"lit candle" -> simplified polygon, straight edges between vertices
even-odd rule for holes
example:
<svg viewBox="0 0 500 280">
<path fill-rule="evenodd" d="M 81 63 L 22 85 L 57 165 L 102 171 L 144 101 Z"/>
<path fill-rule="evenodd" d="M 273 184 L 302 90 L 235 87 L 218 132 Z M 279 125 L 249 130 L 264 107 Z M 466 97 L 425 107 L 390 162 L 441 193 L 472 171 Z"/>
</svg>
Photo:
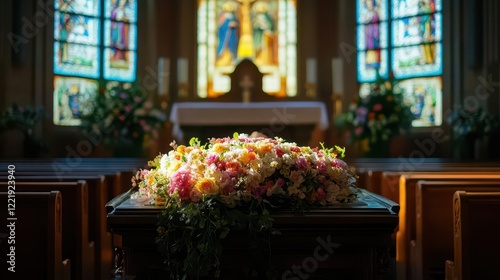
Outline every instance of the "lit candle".
<svg viewBox="0 0 500 280">
<path fill-rule="evenodd" d="M 168 97 L 169 89 L 170 66 L 170 62 L 169 58 L 159 57 L 158 60 L 158 69 L 157 73 L 158 89 L 158 95 L 167 95 Z"/>
<path fill-rule="evenodd" d="M 342 96 L 344 92 L 343 79 L 343 62 L 341 58 L 332 58 L 332 88 L 333 94 L 337 95 Z"/>
</svg>

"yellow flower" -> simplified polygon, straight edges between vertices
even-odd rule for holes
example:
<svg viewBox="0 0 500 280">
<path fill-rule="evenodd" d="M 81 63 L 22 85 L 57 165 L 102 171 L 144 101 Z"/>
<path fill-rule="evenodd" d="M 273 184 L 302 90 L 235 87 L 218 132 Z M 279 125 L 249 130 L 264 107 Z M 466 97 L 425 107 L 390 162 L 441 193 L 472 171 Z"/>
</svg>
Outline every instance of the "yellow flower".
<svg viewBox="0 0 500 280">
<path fill-rule="evenodd" d="M 243 165 L 247 165 L 250 161 L 252 161 L 256 159 L 256 154 L 253 152 L 248 152 L 248 150 L 244 149 L 241 154 L 239 158 L 239 160 Z"/>
<path fill-rule="evenodd" d="M 255 148 L 257 148 L 257 153 L 261 155 L 264 155 L 272 150 L 273 146 L 269 143 L 267 143 L 259 145 Z"/>
<path fill-rule="evenodd" d="M 178 153 L 183 154 L 185 153 L 186 146 L 184 145 L 179 145 L 176 150 Z"/>
<path fill-rule="evenodd" d="M 218 154 L 222 154 L 223 153 L 225 149 L 224 145 L 220 144 L 221 143 L 217 143 L 215 144 L 214 144 L 212 148 L 214 152 Z"/>
<path fill-rule="evenodd" d="M 206 177 L 202 178 L 196 183 L 195 187 L 201 194 L 212 195 L 217 194 L 219 190 L 219 186 L 216 184 L 215 183 L 214 179 L 210 178 L 204 178 Z"/>
</svg>

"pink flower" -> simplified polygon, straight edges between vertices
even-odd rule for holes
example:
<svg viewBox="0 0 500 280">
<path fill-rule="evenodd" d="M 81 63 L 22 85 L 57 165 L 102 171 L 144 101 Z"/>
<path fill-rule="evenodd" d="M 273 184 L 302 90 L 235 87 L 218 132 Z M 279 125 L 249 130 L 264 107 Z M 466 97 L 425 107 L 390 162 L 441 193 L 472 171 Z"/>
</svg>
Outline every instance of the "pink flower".
<svg viewBox="0 0 500 280">
<path fill-rule="evenodd" d="M 378 103 L 374 105 L 373 108 L 374 111 L 381 111 L 383 107 L 380 103 Z"/>
<path fill-rule="evenodd" d="M 309 168 L 309 164 L 305 158 L 306 157 L 300 156 L 299 156 L 296 161 L 296 164 L 299 169 L 306 170 Z"/>
<path fill-rule="evenodd" d="M 219 160 L 219 155 L 215 153 L 212 153 L 208 155 L 205 160 L 207 164 L 207 165 L 216 164 Z"/>
<path fill-rule="evenodd" d="M 181 200 L 186 200 L 190 199 L 190 193 L 193 187 L 191 183 L 191 177 L 190 173 L 186 170 L 182 170 L 180 169 L 176 171 L 175 171 L 172 176 L 170 181 L 169 190 L 169 194 L 171 195 L 177 192 L 178 195 Z"/>
<path fill-rule="evenodd" d="M 260 186 L 256 188 L 253 188 L 252 190 L 252 194 L 255 196 L 259 197 L 263 197 L 267 192 L 267 187 L 265 186 Z"/>
<path fill-rule="evenodd" d="M 356 135 L 360 135 L 363 131 L 363 128 L 361 127 L 356 127 L 355 129 L 355 133 Z"/>
<path fill-rule="evenodd" d="M 327 167 L 325 163 L 325 162 L 322 161 L 318 161 L 314 164 L 316 165 L 316 169 L 321 173 L 326 174 L 327 172 Z"/>
<path fill-rule="evenodd" d="M 280 178 L 277 179 L 276 184 L 278 187 L 283 187 L 285 185 L 285 181 L 284 179 L 280 177 Z"/>
<path fill-rule="evenodd" d="M 316 197 L 317 201 L 322 201 L 326 199 L 326 193 L 322 187 L 321 187 L 317 189 L 316 193 Z"/>
<path fill-rule="evenodd" d="M 335 167 L 340 168 L 346 170 L 348 169 L 348 165 L 342 160 L 337 158 L 335 158 L 332 163 L 332 166 Z"/>
</svg>

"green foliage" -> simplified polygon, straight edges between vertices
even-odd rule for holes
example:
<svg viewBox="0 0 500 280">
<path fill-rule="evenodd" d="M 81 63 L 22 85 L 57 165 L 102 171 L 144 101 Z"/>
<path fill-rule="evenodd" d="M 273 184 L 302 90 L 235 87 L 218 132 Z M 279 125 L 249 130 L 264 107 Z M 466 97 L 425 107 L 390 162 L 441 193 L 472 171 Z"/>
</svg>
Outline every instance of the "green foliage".
<svg viewBox="0 0 500 280">
<path fill-rule="evenodd" d="M 0 132 L 4 132 L 8 130 L 18 130 L 24 134 L 24 141 L 23 145 L 25 157 L 37 157 L 47 150 L 46 144 L 35 136 L 35 131 L 36 125 L 43 119 L 43 110 L 40 108 L 36 108 L 29 106 L 21 106 L 14 104 L 1 113 L 0 118 Z"/>
<path fill-rule="evenodd" d="M 498 128 L 499 124 L 497 117 L 489 113 L 480 107 L 476 109 L 470 108 L 459 107 L 450 113 L 447 117 L 447 121 L 451 126 L 453 134 L 453 138 L 456 140 L 460 140 L 467 136 L 482 137 L 490 134 Z"/>
<path fill-rule="evenodd" d="M 156 240 L 159 250 L 166 258 L 166 263 L 172 274 L 172 278 L 181 279 L 190 276 L 202 277 L 219 275 L 220 270 L 223 242 L 232 231 L 248 232 L 248 240 L 240 240 L 244 244 L 248 244 L 250 252 L 264 248 L 269 246 L 269 239 L 271 234 L 280 234 L 273 226 L 274 221 L 268 209 L 270 203 L 263 201 L 258 202 L 254 200 L 234 208 L 229 208 L 215 197 L 204 199 L 198 203 L 181 202 L 168 198 L 166 206 L 159 217 L 158 228 L 159 235 Z M 261 265 L 265 269 L 267 264 Z"/>
<path fill-rule="evenodd" d="M 14 104 L 8 108 L 1 114 L 0 119 L 0 131 L 12 129 L 18 129 L 26 135 L 33 136 L 36 124 L 40 121 L 42 117 L 42 113 L 41 109 L 36 109 L 29 106 L 21 106 Z"/>
</svg>

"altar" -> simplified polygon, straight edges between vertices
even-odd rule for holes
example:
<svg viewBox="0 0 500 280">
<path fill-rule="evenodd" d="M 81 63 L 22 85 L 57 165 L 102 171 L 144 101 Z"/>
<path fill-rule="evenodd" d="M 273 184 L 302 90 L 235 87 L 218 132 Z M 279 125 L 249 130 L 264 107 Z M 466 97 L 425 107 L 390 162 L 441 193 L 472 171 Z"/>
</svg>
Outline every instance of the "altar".
<svg viewBox="0 0 500 280">
<path fill-rule="evenodd" d="M 271 214 L 275 219 L 275 226 L 281 231 L 281 235 L 272 235 L 268 252 L 265 256 L 278 279 L 395 279 L 394 248 L 391 236 L 398 223 L 399 205 L 385 198 L 362 189 L 357 203 L 351 204 L 316 208 L 299 215 L 285 210 L 277 211 Z M 132 190 L 115 198 L 106 205 L 108 229 L 114 234 L 121 237 L 121 245 L 124 251 L 123 279 L 169 279 L 169 274 L 163 263 L 163 258 L 157 250 L 155 245 L 157 215 L 162 211 L 160 207 L 139 205 L 129 197 L 134 192 Z M 266 279 L 249 275 L 250 256 L 247 243 L 243 237 L 245 233 L 235 233 L 224 240 L 220 279 Z"/>
<path fill-rule="evenodd" d="M 325 103 L 314 101 L 277 101 L 275 102 L 179 102 L 172 105 L 170 119 L 173 125 L 172 133 L 175 139 L 181 142 L 189 141 L 192 137 L 197 137 L 203 141 L 212 137 L 221 137 L 231 135 L 235 132 L 251 134 L 254 130 L 260 132 L 269 137 L 278 136 L 302 145 L 318 146 L 318 142 L 324 142 L 324 131 L 330 126 Z"/>
</svg>

